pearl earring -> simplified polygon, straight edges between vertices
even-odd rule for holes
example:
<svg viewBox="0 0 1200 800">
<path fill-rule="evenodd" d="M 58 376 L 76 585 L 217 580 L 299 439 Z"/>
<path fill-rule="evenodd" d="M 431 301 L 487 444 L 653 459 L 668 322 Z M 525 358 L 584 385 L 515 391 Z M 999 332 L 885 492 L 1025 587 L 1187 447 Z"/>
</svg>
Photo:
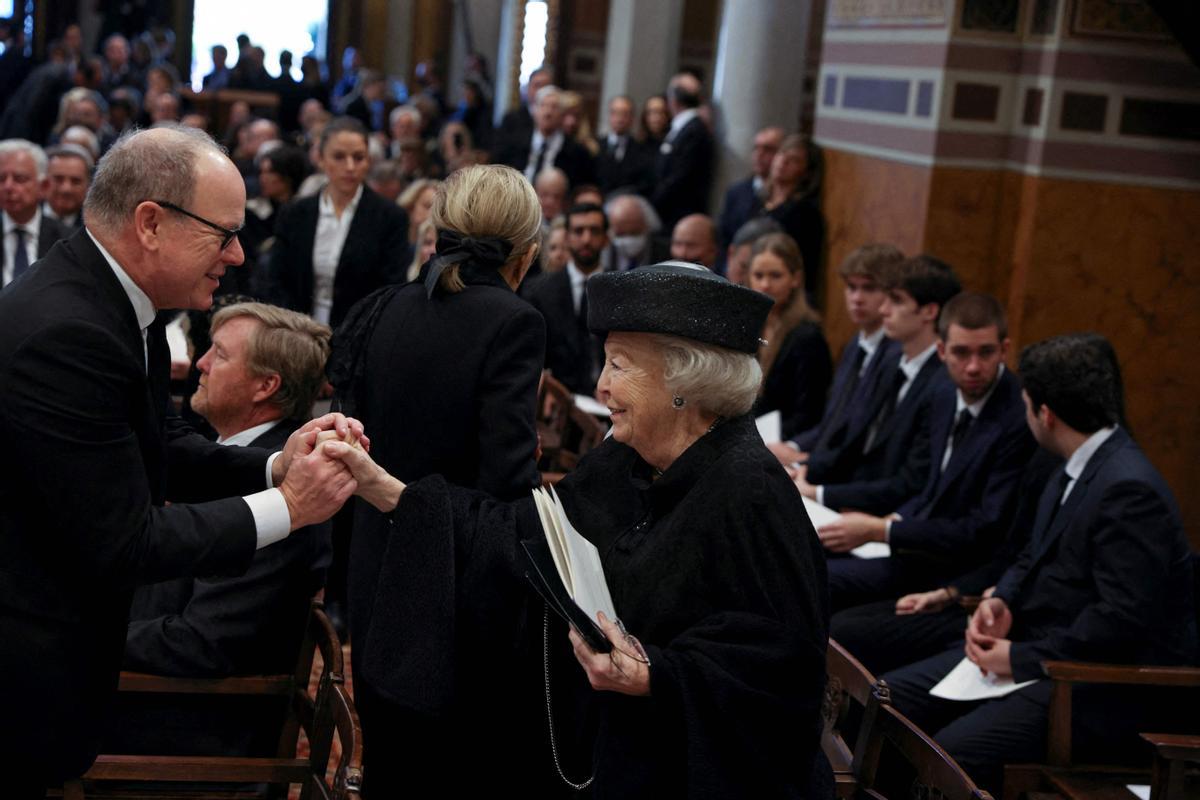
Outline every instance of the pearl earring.
<svg viewBox="0 0 1200 800">
<path fill-rule="evenodd" d="M 685 399 L 677 395 L 673 397 L 672 403 L 675 410 L 682 409 L 686 403 Z"/>
</svg>

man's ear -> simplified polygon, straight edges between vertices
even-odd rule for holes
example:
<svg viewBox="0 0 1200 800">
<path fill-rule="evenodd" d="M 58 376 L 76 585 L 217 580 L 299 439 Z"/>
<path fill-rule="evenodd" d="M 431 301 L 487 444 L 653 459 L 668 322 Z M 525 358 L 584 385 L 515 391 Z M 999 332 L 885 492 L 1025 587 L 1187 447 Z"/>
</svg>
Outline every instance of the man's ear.
<svg viewBox="0 0 1200 800">
<path fill-rule="evenodd" d="M 134 230 L 140 244 L 146 251 L 156 251 L 160 249 L 162 240 L 162 233 L 161 229 L 165 214 L 161 207 L 151 201 L 144 201 L 135 208 L 133 219 Z"/>
<path fill-rule="evenodd" d="M 252 399 L 254 403 L 259 403 L 264 402 L 277 393 L 281 385 L 281 379 L 277 372 L 258 378 L 258 387 L 255 392 Z"/>
</svg>

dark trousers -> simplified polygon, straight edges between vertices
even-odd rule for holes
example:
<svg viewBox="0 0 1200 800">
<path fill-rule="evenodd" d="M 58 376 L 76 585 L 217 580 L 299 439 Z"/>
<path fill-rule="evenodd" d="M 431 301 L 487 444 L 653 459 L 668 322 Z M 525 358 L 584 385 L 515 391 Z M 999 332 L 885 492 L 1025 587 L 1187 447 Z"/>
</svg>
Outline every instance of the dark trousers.
<svg viewBox="0 0 1200 800">
<path fill-rule="evenodd" d="M 1051 682 L 1045 679 L 998 699 L 966 702 L 945 700 L 931 696 L 928 691 L 944 678 L 965 655 L 960 644 L 955 648 L 883 675 L 890 689 L 894 706 L 935 739 L 980 786 L 999 796 L 1004 764 L 1038 762 L 1044 761 Z"/>
<path fill-rule="evenodd" d="M 843 646 L 872 672 L 878 675 L 941 653 L 962 641 L 968 615 L 960 606 L 953 605 L 938 612 L 904 615 L 896 615 L 894 598 L 844 609 L 832 616 L 829 636 Z"/>
</svg>

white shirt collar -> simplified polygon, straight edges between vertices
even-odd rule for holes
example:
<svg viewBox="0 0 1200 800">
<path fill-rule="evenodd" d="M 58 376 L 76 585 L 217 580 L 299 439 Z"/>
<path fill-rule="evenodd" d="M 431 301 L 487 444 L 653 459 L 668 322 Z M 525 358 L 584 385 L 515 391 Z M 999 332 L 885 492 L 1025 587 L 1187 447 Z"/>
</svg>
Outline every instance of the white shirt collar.
<svg viewBox="0 0 1200 800">
<path fill-rule="evenodd" d="M 878 349 L 884 337 L 885 333 L 881 324 L 874 333 L 867 335 L 860 330 L 858 337 L 858 346 L 862 348 L 866 353 L 866 358 L 869 359 Z"/>
<path fill-rule="evenodd" d="M 93 235 L 90 231 L 85 228 L 87 234 L 111 268 L 126 294 L 133 308 L 140 329 L 144 331 L 154 320 L 156 311 L 152 301 L 123 269 L 115 259 Z"/>
<path fill-rule="evenodd" d="M 974 403 L 967 404 L 962 394 L 961 390 L 957 390 L 957 395 L 955 417 L 956 419 L 964 408 L 968 410 L 973 419 L 977 419 L 986 404 L 995 391 L 1004 373 L 1005 365 L 1000 363 L 996 378 L 983 397 Z"/>
<path fill-rule="evenodd" d="M 283 419 L 275 419 L 249 428 L 234 434 L 226 438 L 217 438 L 217 444 L 229 446 L 244 446 L 248 445 L 256 439 L 279 424 Z"/>
<path fill-rule="evenodd" d="M 40 203 L 35 209 L 33 217 L 27 222 L 22 225 L 20 225 L 5 212 L 0 212 L 3 217 L 3 233 L 6 235 L 15 229 L 19 227 L 25 230 L 35 241 L 39 235 L 41 223 L 42 213 Z"/>
<path fill-rule="evenodd" d="M 920 371 L 928 360 L 936 351 L 936 341 L 919 354 L 911 359 L 903 355 L 898 366 L 904 373 L 908 381 L 911 381 Z"/>
<path fill-rule="evenodd" d="M 1066 474 L 1070 477 L 1072 484 L 1079 478 L 1093 455 L 1116 430 L 1116 425 L 1100 429 L 1094 433 L 1072 453 L 1065 467 Z"/>
<path fill-rule="evenodd" d="M 687 125 L 690 121 L 698 116 L 699 110 L 695 108 L 689 108 L 680 112 L 672 118 L 667 138 L 673 139 L 683 127 Z"/>
<path fill-rule="evenodd" d="M 320 191 L 319 202 L 319 211 L 320 215 L 335 217 L 335 211 L 332 199 L 327 186 Z M 353 217 L 364 190 L 362 185 L 360 185 L 351 201 L 344 210 L 342 218 Z"/>
</svg>

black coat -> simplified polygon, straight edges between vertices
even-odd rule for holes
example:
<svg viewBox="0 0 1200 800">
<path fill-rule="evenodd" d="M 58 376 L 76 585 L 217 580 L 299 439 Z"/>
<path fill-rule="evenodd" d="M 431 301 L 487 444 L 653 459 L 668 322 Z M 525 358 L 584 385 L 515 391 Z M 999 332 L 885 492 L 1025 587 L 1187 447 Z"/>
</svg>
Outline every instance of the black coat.
<svg viewBox="0 0 1200 800">
<path fill-rule="evenodd" d="M 697 117 L 688 122 L 673 139 L 669 137 L 660 147 L 656 160 L 655 173 L 655 184 L 650 200 L 659 214 L 665 229 L 670 230 L 683 217 L 693 213 L 707 213 L 709 193 L 713 177 L 714 161 L 714 144 L 712 136 L 703 120 Z"/>
<path fill-rule="evenodd" d="M 643 196 L 648 196 L 653 189 L 654 177 L 655 151 L 645 146 L 631 135 L 628 134 L 624 153 L 621 159 L 617 160 L 617 149 L 609 144 L 607 137 L 602 143 L 602 148 L 595 161 L 597 183 L 605 197 L 616 190 L 630 191 Z"/>
<path fill-rule="evenodd" d="M 402 208 L 385 200 L 365 186 L 341 252 L 334 280 L 334 295 L 330 318 L 331 326 L 336 327 L 355 303 L 374 290 L 386 285 L 404 282 L 408 263 L 408 216 Z M 319 213 L 320 194 L 298 200 L 278 210 L 274 245 L 270 253 L 269 270 L 260 271 L 256 277 L 255 294 L 270 302 L 305 313 L 311 313 L 313 308 L 313 247 Z"/>
<path fill-rule="evenodd" d="M 634 450 L 610 439 L 589 454 L 558 487 L 569 517 L 598 548 L 616 609 L 627 628 L 642 641 L 649 653 L 652 699 L 593 692 L 571 655 L 565 629 L 556 619 L 548 626 L 556 732 L 564 771 L 576 781 L 595 771 L 592 797 L 830 797 L 828 767 L 818 748 L 828 614 L 822 551 L 794 488 L 747 416 L 726 422 L 693 444 L 656 482 Z M 395 514 L 398 550 L 388 553 L 377 624 L 388 635 L 367 644 L 359 664 L 399 700 L 450 720 L 457 752 L 477 753 L 472 741 L 488 742 L 488 757 L 499 751 L 502 774 L 442 768 L 461 756 L 433 746 L 433 763 L 415 761 L 411 775 L 429 771 L 464 788 L 501 784 L 516 774 L 532 796 L 567 795 L 548 759 L 544 710 L 541 603 L 525 583 L 516 540 L 543 537 L 531 500 L 502 505 L 431 478 L 409 486 Z M 398 769 L 408 754 L 396 753 Z"/>
<path fill-rule="evenodd" d="M 237 574 L 248 567 L 256 545 L 255 523 L 248 505 L 238 495 L 263 489 L 267 452 L 256 448 L 224 448 L 182 430 L 167 416 L 169 355 L 159 322 L 150 327 L 148 381 L 142 338 L 132 307 L 111 269 L 84 230 L 54 248 L 26 277 L 0 294 L 0 430 L 9 456 L 0 468 L 0 681 L 12 688 L 0 731 L 0 750 L 32 776 L 61 779 L 82 773 L 96 756 L 101 718 L 115 691 L 134 585 L 192 574 Z"/>
<path fill-rule="evenodd" d="M 785 440 L 819 424 L 825 407 L 827 391 L 832 377 L 833 367 L 828 345 L 819 325 L 812 322 L 802 322 L 787 332 L 769 372 L 764 377 L 762 391 L 755 408 L 756 416 L 777 410 L 781 413 L 781 433 Z"/>
<path fill-rule="evenodd" d="M 555 156 L 554 162 L 543 166 L 553 166 L 563 171 L 566 175 L 571 188 L 584 184 L 594 183 L 596 179 L 594 159 L 586 147 L 564 135 L 562 145 Z M 533 131 L 523 141 L 510 143 L 506 150 L 497 152 L 496 163 L 504 164 L 524 173 L 530 160 Z"/>
</svg>

